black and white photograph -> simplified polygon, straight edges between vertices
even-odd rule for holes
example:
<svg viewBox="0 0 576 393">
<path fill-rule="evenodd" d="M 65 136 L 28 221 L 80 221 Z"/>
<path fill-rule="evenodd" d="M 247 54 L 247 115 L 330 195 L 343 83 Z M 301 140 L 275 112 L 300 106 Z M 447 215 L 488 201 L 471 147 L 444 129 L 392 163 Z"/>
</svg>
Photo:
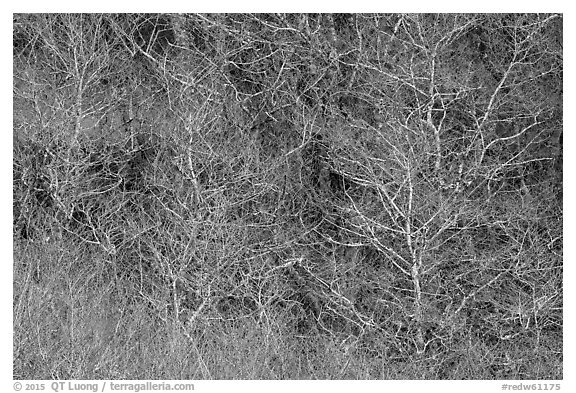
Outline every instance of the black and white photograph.
<svg viewBox="0 0 576 393">
<path fill-rule="evenodd" d="M 212 380 L 543 381 L 539 390 L 559 390 L 563 375 L 563 13 L 12 13 L 12 289 L 12 380 L 180 381 L 183 392 L 195 390 L 191 382 Z"/>
</svg>

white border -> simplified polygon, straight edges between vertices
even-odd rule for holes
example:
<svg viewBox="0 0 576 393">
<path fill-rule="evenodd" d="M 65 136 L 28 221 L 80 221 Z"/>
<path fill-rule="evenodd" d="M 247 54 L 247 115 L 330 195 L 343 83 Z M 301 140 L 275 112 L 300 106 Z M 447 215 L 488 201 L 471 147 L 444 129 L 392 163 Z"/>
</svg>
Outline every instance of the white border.
<svg viewBox="0 0 576 393">
<path fill-rule="evenodd" d="M 12 391 L 12 319 L 7 317 L 12 315 L 12 225 L 11 221 L 12 183 L 12 116 L 5 112 L 12 111 L 12 69 L 8 57 L 12 58 L 11 44 L 12 12 L 183 12 L 187 11 L 206 12 L 315 12 L 520 12 L 564 12 L 564 70 L 564 106 L 565 110 L 564 129 L 568 131 L 564 135 L 565 152 L 570 152 L 575 143 L 574 98 L 574 56 L 573 45 L 575 22 L 572 12 L 568 12 L 568 2 L 548 1 L 485 1 L 475 2 L 453 1 L 382 1 L 377 2 L 357 1 L 320 2 L 309 0 L 292 0 L 280 3 L 269 1 L 221 1 L 135 2 L 103 1 L 93 2 L 89 5 L 75 1 L 37 1 L 15 2 L 0 6 L 9 8 L 10 12 L 2 13 L 3 19 L 1 41 L 5 61 L 2 66 L 3 117 L 3 124 L 0 143 L 0 181 L 6 186 L 1 194 L 0 236 L 3 255 L 0 274 L 0 288 L 4 288 L 0 301 L 2 314 L 6 316 L 1 326 L 2 332 L 0 366 L 2 391 Z M 389 391 L 396 392 L 480 392 L 501 391 L 502 383 L 519 384 L 531 381 L 321 381 L 317 382 L 303 381 L 272 382 L 266 381 L 252 381 L 204 382 L 200 381 L 196 383 L 196 390 L 268 392 L 275 390 L 321 391 L 348 392 L 358 389 L 377 392 Z M 568 284 L 564 288 L 564 332 L 564 380 L 559 382 L 565 392 L 576 391 L 574 361 L 574 350 L 576 343 L 571 332 L 576 332 L 573 316 L 574 300 L 574 258 L 574 240 L 572 226 L 575 221 L 575 209 L 572 204 L 576 199 L 570 178 L 575 165 L 576 156 L 567 153 L 564 157 L 564 221 L 566 230 L 564 234 L 564 282 Z"/>
</svg>

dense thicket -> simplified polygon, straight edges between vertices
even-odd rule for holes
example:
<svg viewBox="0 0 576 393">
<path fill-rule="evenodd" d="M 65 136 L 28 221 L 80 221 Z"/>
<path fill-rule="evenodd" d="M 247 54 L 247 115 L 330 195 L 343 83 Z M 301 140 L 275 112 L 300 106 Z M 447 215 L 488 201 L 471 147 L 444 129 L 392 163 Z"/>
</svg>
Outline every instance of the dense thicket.
<svg viewBox="0 0 576 393">
<path fill-rule="evenodd" d="M 529 360 L 542 355 L 561 359 L 562 329 L 562 18 L 557 15 L 365 15 L 361 14 L 105 15 L 14 15 L 14 247 L 35 241 L 82 249 L 87 263 L 98 254 L 110 262 L 113 276 L 133 285 L 129 295 L 148 305 L 149 312 L 178 322 L 190 334 L 215 322 L 251 318 L 263 325 L 281 319 L 293 334 L 329 337 L 337 342 L 353 341 L 359 354 L 401 361 L 419 357 L 436 360 L 443 371 L 454 367 L 464 348 L 482 344 L 496 357 L 492 377 L 519 376 Z"/>
</svg>

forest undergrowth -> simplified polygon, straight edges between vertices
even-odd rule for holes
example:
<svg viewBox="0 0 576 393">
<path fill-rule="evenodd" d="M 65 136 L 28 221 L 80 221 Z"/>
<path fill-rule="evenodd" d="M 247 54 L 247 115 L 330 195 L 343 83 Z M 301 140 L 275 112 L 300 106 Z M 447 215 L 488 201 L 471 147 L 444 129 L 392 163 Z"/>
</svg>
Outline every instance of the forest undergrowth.
<svg viewBox="0 0 576 393">
<path fill-rule="evenodd" d="M 563 333 L 562 87 L 563 79 L 562 16 L 538 14 L 15 14 L 13 18 L 13 133 L 14 379 L 562 379 Z"/>
</svg>

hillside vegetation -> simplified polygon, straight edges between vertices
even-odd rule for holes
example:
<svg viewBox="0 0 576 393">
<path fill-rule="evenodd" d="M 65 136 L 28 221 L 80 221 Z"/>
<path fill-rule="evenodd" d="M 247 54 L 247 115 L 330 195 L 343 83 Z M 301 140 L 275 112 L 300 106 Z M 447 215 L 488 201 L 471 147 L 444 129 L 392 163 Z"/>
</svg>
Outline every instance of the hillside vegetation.
<svg viewBox="0 0 576 393">
<path fill-rule="evenodd" d="M 293 14 L 22 14 L 13 16 L 13 78 L 14 378 L 32 379 L 562 379 L 562 105 L 563 99 L 562 16 L 537 14 L 443 15 Z"/>
</svg>

